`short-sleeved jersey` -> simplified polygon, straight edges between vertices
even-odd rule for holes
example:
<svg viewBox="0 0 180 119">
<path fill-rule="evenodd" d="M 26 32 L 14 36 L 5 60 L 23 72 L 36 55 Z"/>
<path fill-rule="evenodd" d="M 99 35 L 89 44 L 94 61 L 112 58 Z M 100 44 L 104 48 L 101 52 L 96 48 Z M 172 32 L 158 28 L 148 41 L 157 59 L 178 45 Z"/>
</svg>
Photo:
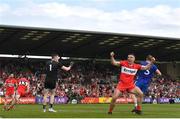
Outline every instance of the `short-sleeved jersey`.
<svg viewBox="0 0 180 119">
<path fill-rule="evenodd" d="M 144 70 L 138 71 L 137 76 L 137 80 L 138 82 L 149 83 L 151 82 L 151 80 L 153 77 L 157 69 L 158 69 L 156 65 L 153 64 L 150 69 L 151 70 Z M 143 61 L 139 63 L 142 65 L 145 66 L 149 63 L 148 62 L 144 61 Z"/>
<path fill-rule="evenodd" d="M 121 78 L 119 78 L 122 83 L 127 83 L 131 84 L 134 83 L 134 78 L 138 70 L 140 70 L 142 66 L 138 64 L 133 63 L 135 64 L 129 64 L 127 60 L 123 60 L 125 61 L 120 61 L 121 70 L 120 77 Z"/>
<path fill-rule="evenodd" d="M 28 87 L 30 84 L 29 80 L 28 80 L 25 78 L 20 78 L 18 81 L 18 89 L 16 90 L 22 91 L 26 91 Z"/>
<path fill-rule="evenodd" d="M 6 79 L 5 83 L 5 87 L 7 91 L 11 91 L 9 90 L 14 91 L 15 89 L 16 84 L 17 86 L 17 80 L 14 78 L 9 78 L 7 79 Z"/>
<path fill-rule="evenodd" d="M 46 63 L 46 79 L 53 79 L 57 80 L 58 71 L 62 68 L 63 64 L 61 62 L 49 61 Z"/>
</svg>

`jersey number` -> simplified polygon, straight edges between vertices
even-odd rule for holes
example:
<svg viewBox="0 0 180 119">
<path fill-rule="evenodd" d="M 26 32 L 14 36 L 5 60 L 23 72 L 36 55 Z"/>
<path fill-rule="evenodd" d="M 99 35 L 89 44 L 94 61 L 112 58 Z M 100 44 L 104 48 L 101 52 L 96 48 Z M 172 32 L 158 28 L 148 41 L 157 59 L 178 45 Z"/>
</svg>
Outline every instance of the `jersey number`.
<svg viewBox="0 0 180 119">
<path fill-rule="evenodd" d="M 52 71 L 52 64 L 49 65 L 49 70 Z"/>
<path fill-rule="evenodd" d="M 20 80 L 19 85 L 22 85 L 27 86 L 27 82 L 21 81 Z"/>
<path fill-rule="evenodd" d="M 145 75 L 149 75 L 150 73 L 149 69 L 148 71 L 147 69 L 144 73 Z"/>
</svg>

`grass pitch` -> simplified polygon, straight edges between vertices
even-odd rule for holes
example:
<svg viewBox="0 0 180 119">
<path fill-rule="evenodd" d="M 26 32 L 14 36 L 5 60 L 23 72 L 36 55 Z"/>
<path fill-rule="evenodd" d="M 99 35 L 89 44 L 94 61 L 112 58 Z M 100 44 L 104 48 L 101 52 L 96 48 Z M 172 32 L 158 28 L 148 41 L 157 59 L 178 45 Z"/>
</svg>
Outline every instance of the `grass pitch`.
<svg viewBox="0 0 180 119">
<path fill-rule="evenodd" d="M 58 111 L 57 113 L 52 113 L 48 112 L 44 113 L 42 110 L 42 105 L 17 105 L 14 110 L 7 111 L 3 111 L 2 109 L 2 105 L 0 105 L 1 110 L 0 111 L 0 117 L 5 118 L 126 118 L 150 118 L 154 117 L 155 118 L 180 118 L 180 104 L 144 104 L 143 107 L 143 113 L 142 115 L 138 115 L 131 113 L 133 106 L 132 104 L 117 104 L 114 110 L 112 115 L 108 115 L 107 113 L 109 106 L 109 104 L 79 104 L 75 105 L 69 104 L 63 104 L 61 105 L 56 105 L 55 104 L 54 109 Z"/>
</svg>

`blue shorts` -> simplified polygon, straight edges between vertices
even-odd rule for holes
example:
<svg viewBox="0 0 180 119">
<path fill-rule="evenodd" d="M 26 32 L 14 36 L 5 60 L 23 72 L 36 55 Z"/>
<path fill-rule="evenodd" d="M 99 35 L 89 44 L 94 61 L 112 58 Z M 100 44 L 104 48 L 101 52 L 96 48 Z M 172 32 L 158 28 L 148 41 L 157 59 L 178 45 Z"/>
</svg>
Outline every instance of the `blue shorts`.
<svg viewBox="0 0 180 119">
<path fill-rule="evenodd" d="M 135 85 L 140 88 L 143 93 L 145 94 L 148 90 L 149 85 L 144 83 L 145 82 L 137 81 L 136 81 Z"/>
</svg>

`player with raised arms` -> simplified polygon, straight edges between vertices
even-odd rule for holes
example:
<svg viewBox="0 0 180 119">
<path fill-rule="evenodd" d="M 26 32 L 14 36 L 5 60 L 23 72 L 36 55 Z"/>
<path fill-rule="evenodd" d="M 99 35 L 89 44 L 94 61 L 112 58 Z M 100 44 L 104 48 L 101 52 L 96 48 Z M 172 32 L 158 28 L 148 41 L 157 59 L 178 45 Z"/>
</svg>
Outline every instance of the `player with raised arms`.
<svg viewBox="0 0 180 119">
<path fill-rule="evenodd" d="M 59 61 L 60 58 L 58 54 L 53 54 L 51 60 L 46 63 L 46 77 L 44 85 L 44 91 L 43 106 L 43 112 L 46 112 L 46 108 L 47 102 L 48 93 L 50 93 L 50 101 L 49 106 L 50 104 L 49 108 L 49 112 L 55 112 L 57 111 L 53 109 L 54 98 L 55 94 L 56 82 L 57 84 L 58 79 L 57 74 L 58 76 L 58 71 L 61 69 L 65 71 L 69 71 L 73 65 L 73 63 L 72 61 L 68 67 L 67 67 L 62 64 L 63 63 Z"/>
<path fill-rule="evenodd" d="M 126 92 L 131 93 L 137 95 L 139 97 L 138 104 L 138 111 L 136 111 L 137 114 L 141 114 L 141 106 L 143 99 L 143 93 L 136 85 L 135 87 L 134 79 L 136 74 L 138 70 L 149 70 L 155 60 L 154 58 L 151 58 L 151 61 L 145 66 L 139 64 L 135 64 L 135 55 L 133 54 L 128 54 L 127 60 L 117 61 L 115 60 L 114 55 L 115 55 L 114 52 L 111 52 L 110 55 L 112 65 L 119 67 L 121 66 L 121 70 L 119 80 L 119 82 L 116 88 L 112 97 L 112 98 L 109 109 L 108 114 L 112 114 L 112 112 L 115 106 L 116 100 L 123 92 L 128 91 Z"/>
<path fill-rule="evenodd" d="M 8 108 L 7 110 L 9 110 L 13 109 L 14 105 L 16 105 L 21 97 L 25 97 L 27 93 L 28 94 L 30 90 L 30 83 L 28 79 L 24 77 L 26 76 L 23 76 L 23 77 L 19 78 L 17 82 L 17 90 L 15 91 L 15 95 L 12 101 L 12 103 Z"/>
</svg>

